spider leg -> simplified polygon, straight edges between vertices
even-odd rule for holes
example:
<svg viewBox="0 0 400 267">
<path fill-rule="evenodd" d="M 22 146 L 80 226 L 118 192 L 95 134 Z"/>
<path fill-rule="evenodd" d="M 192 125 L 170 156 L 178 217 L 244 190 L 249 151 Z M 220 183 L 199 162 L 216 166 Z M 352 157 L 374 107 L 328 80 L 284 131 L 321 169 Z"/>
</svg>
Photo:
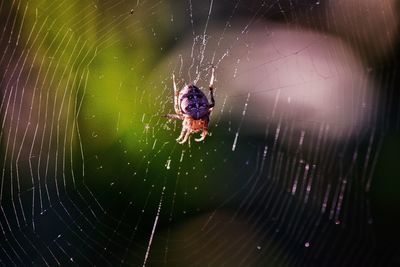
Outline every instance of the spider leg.
<svg viewBox="0 0 400 267">
<path fill-rule="evenodd" d="M 196 142 L 200 142 L 204 140 L 208 132 L 206 129 L 203 129 L 202 134 L 201 132 L 201 137 L 200 138 L 196 138 L 195 140 Z"/>
<path fill-rule="evenodd" d="M 170 119 L 174 119 L 183 120 L 184 118 L 182 115 L 178 114 L 165 114 L 167 115 L 162 115 L 162 117 L 165 117 Z"/>
<path fill-rule="evenodd" d="M 176 140 L 176 142 L 177 140 L 179 144 L 185 136 L 189 133 L 190 133 L 190 120 L 186 117 L 185 117 L 182 115 L 181 115 L 183 120 L 182 123 L 182 129 L 180 135 Z"/>
<path fill-rule="evenodd" d="M 201 137 L 200 138 L 196 138 L 195 140 L 196 142 L 200 142 L 204 140 L 208 132 L 208 121 L 209 123 L 208 119 L 206 120 L 205 120 L 201 135 Z"/>
<path fill-rule="evenodd" d="M 186 135 L 187 129 L 186 128 L 182 128 L 182 130 L 179 137 L 175 140 L 179 142 L 180 142 L 185 135 Z"/>
<path fill-rule="evenodd" d="M 212 74 L 211 76 L 209 88 L 210 92 L 211 100 L 211 105 L 210 103 L 209 107 L 210 112 L 215 105 L 215 101 L 213 93 L 214 85 L 214 70 L 215 70 L 213 66 L 212 68 Z"/>
<path fill-rule="evenodd" d="M 190 130 L 187 130 L 185 135 L 183 139 L 177 143 L 182 144 L 186 142 L 191 132 Z"/>
<path fill-rule="evenodd" d="M 212 87 L 213 89 L 214 77 L 215 67 L 213 65 L 212 69 L 212 73 L 209 86 L 211 90 Z"/>
<path fill-rule="evenodd" d="M 179 106 L 179 92 L 176 85 L 175 76 L 176 75 L 172 74 L 173 85 L 174 91 L 174 107 L 176 114 L 182 114 L 182 113 Z"/>
</svg>

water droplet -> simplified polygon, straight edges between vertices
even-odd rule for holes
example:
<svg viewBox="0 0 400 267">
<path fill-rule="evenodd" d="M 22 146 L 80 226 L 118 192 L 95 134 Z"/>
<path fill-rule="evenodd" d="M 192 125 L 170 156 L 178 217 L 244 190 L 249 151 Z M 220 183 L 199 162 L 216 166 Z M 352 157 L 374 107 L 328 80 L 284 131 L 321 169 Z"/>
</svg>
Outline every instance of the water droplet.
<svg viewBox="0 0 400 267">
<path fill-rule="evenodd" d="M 165 166 L 167 167 L 165 168 L 169 170 L 170 168 L 171 159 L 168 159 Z"/>
</svg>

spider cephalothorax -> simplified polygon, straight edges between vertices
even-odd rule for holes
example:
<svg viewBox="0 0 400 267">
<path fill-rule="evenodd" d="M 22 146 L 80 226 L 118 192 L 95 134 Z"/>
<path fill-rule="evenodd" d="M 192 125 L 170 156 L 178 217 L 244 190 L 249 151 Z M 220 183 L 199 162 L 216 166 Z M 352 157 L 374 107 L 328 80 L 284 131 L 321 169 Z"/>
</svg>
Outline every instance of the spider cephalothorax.
<svg viewBox="0 0 400 267">
<path fill-rule="evenodd" d="M 211 98 L 211 104 L 209 103 L 205 94 L 196 86 L 192 84 L 185 86 L 182 90 L 178 91 L 175 80 L 175 76 L 172 75 L 174 90 L 174 104 L 175 114 L 167 114 L 165 117 L 183 120 L 181 133 L 177 140 L 181 144 L 186 142 L 191 133 L 202 131 L 200 138 L 194 139 L 199 142 L 205 139 L 208 131 L 209 116 L 215 104 L 213 93 L 214 69 L 213 68 L 209 87 Z"/>
</svg>

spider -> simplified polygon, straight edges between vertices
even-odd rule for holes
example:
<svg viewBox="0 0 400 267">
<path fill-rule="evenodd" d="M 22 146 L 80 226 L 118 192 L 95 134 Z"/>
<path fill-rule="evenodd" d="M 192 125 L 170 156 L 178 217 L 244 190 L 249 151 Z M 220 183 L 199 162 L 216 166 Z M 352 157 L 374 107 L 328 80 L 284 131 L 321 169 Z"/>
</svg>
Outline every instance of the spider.
<svg viewBox="0 0 400 267">
<path fill-rule="evenodd" d="M 175 75 L 172 74 L 173 85 L 174 89 L 174 104 L 175 114 L 167 114 L 165 117 L 182 120 L 182 129 L 180 135 L 176 140 L 181 144 L 186 142 L 191 133 L 201 131 L 201 137 L 194 140 L 199 142 L 204 140 L 208 131 L 209 117 L 215 104 L 213 93 L 214 73 L 214 69 L 213 67 L 209 87 L 211 99 L 211 105 L 206 96 L 198 87 L 193 84 L 186 85 L 179 91 L 178 91 L 175 80 Z"/>
</svg>

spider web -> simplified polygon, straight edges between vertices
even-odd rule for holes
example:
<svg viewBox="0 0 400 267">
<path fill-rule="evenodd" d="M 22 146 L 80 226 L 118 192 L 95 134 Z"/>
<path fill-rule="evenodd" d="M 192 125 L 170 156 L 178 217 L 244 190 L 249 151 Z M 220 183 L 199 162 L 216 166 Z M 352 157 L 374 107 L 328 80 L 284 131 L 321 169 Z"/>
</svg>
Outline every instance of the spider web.
<svg viewBox="0 0 400 267">
<path fill-rule="evenodd" d="M 24 1 L 0 2 L 1 34 L 0 38 L 1 114 L 0 263 L 5 266 L 99 265 L 104 266 L 314 266 L 379 266 L 399 263 L 395 213 L 396 183 L 389 179 L 399 174 L 397 164 L 391 161 L 398 145 L 399 119 L 396 60 L 380 55 L 389 47 L 382 41 L 369 47 L 357 41 L 364 33 L 375 29 L 373 22 L 355 30 L 352 38 L 344 34 L 341 21 L 354 22 L 350 14 L 342 14 L 330 23 L 337 7 L 328 1 L 207 1 L 189 0 L 179 4 L 168 1 Z M 179 121 L 167 120 L 161 116 L 173 112 L 172 72 L 176 75 L 179 89 L 192 81 L 207 93 L 212 67 L 215 67 L 216 105 L 211 116 L 210 133 L 203 143 L 193 142 L 193 135 L 185 145 L 175 143 L 182 127 Z M 368 9 L 360 3 L 353 8 L 360 14 L 367 14 Z M 385 19 L 388 37 L 392 16 Z"/>
</svg>

